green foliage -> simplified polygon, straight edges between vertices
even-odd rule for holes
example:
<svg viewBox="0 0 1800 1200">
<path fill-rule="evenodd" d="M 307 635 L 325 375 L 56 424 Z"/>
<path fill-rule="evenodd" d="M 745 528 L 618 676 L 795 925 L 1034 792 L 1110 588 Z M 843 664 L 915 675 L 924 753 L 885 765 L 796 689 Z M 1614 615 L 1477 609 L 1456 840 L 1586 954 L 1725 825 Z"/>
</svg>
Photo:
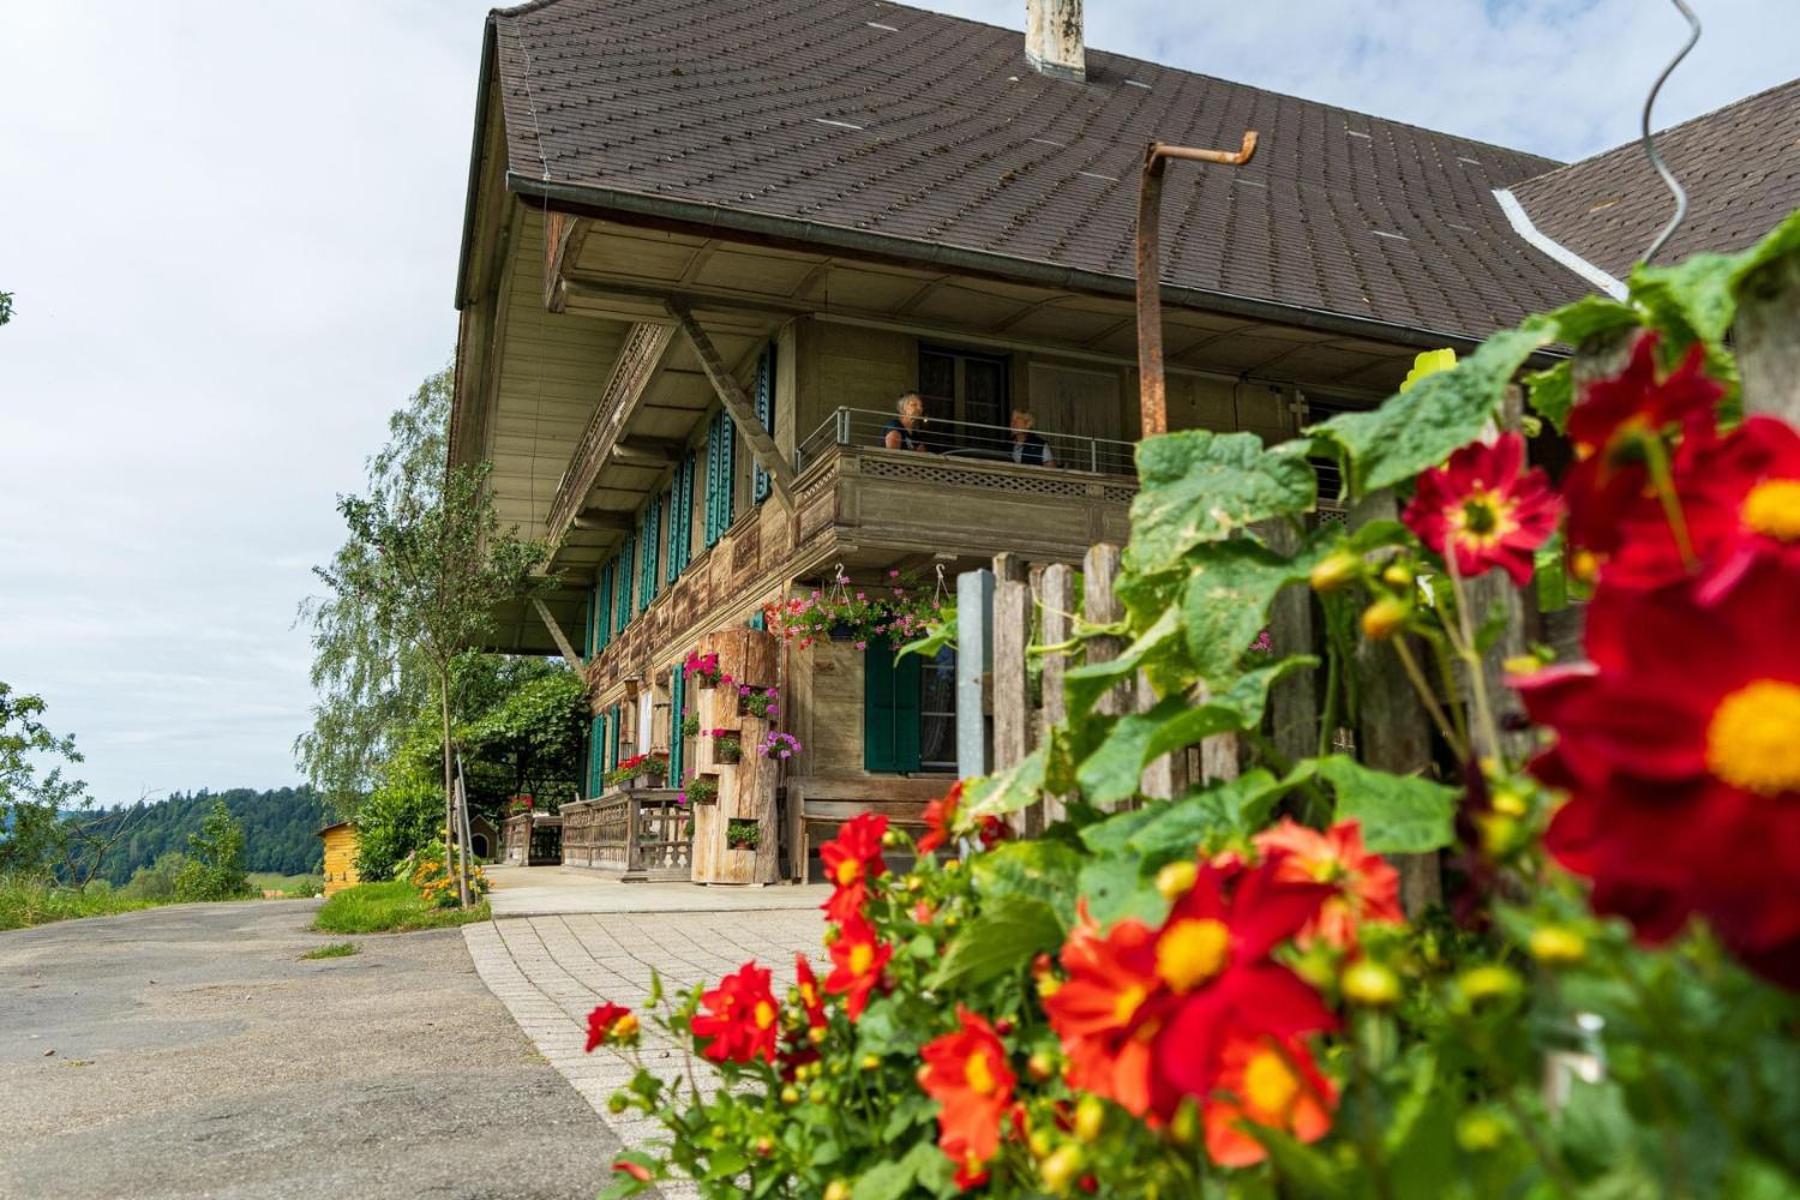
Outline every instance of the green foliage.
<svg viewBox="0 0 1800 1200">
<path fill-rule="evenodd" d="M 9 322 L 13 314 L 14 300 L 13 294 L 9 292 L 0 292 L 0 326 L 3 326 Z"/>
<path fill-rule="evenodd" d="M 304 953 L 299 957 L 303 960 L 319 960 L 352 956 L 360 952 L 356 943 L 348 942 L 338 942 L 327 944 Z"/>
<path fill-rule="evenodd" d="M 245 897 L 251 894 L 245 865 L 245 842 L 243 828 L 233 817 L 223 800 L 216 800 L 196 832 L 189 835 L 188 859 L 175 876 L 175 898 L 182 902 L 226 900 Z"/>
<path fill-rule="evenodd" d="M 1129 567 L 1144 574 L 1174 566 L 1188 550 L 1202 543 L 1221 540 L 1254 522 L 1289 513 L 1311 511 L 1316 498 L 1316 477 L 1302 456 L 1290 446 L 1267 451 L 1255 434 L 1187 430 L 1146 439 L 1136 448 L 1141 488 L 1131 507 L 1133 538 L 1126 552 Z"/>
<path fill-rule="evenodd" d="M 101 836 L 118 835 L 112 850 L 106 856 L 98 876 L 122 886 L 169 854 L 184 854 L 189 834 L 197 832 L 215 802 L 223 802 L 244 831 L 246 870 L 288 877 L 319 873 L 322 865 L 322 844 L 315 834 L 323 823 L 323 811 L 316 794 L 306 787 L 266 790 L 236 789 L 171 793 L 166 799 L 96 810 L 88 823 Z"/>
<path fill-rule="evenodd" d="M 83 761 L 71 737 L 55 734 L 40 720 L 47 706 L 40 696 L 16 693 L 0 680 L 0 875 L 33 872 L 51 873 L 65 867 L 68 856 L 80 847 L 74 838 L 80 827 L 69 819 L 71 812 L 85 810 L 90 803 L 84 784 L 63 778 L 63 767 Z"/>
<path fill-rule="evenodd" d="M 315 917 L 313 928 L 322 933 L 359 934 L 382 932 L 399 932 L 456 926 L 489 919 L 491 915 L 486 901 L 466 909 L 443 908 L 427 900 L 407 879 L 363 884 L 341 890 L 326 900 Z"/>
<path fill-rule="evenodd" d="M 182 853 L 171 851 L 162 854 L 150 865 L 138 867 L 121 890 L 121 894 L 130 898 L 159 903 L 175 902 L 177 881 L 189 863 L 187 857 Z"/>
<path fill-rule="evenodd" d="M 79 889 L 58 884 L 44 874 L 0 872 L 0 930 L 23 928 L 60 920 L 117 914 L 151 906 L 156 901 L 130 896 L 101 881 Z"/>
</svg>

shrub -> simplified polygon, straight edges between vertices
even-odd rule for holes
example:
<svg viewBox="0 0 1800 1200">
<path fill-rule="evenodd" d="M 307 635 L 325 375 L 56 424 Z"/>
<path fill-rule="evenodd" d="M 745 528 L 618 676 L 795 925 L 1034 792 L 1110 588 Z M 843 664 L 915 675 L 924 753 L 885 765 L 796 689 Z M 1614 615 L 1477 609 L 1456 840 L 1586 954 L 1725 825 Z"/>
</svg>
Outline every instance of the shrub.
<svg viewBox="0 0 1800 1200">
<path fill-rule="evenodd" d="M 183 902 L 232 900 L 252 895 L 244 862 L 244 836 L 242 828 L 221 800 L 216 802 L 203 821 L 199 831 L 189 836 L 189 855 L 174 877 L 174 899 Z"/>
<path fill-rule="evenodd" d="M 485 901 L 466 910 L 453 907 L 445 908 L 427 900 L 407 880 L 362 884 L 341 890 L 326 900 L 314 918 L 313 928 L 321 932 L 339 934 L 363 934 L 383 932 L 401 932 L 453 926 L 489 919 L 490 909 Z"/>
<path fill-rule="evenodd" d="M 138 868 L 120 891 L 125 897 L 159 903 L 173 902 L 176 898 L 177 880 L 188 862 L 187 856 L 178 852 L 170 851 L 159 856 L 151 865 Z"/>
</svg>

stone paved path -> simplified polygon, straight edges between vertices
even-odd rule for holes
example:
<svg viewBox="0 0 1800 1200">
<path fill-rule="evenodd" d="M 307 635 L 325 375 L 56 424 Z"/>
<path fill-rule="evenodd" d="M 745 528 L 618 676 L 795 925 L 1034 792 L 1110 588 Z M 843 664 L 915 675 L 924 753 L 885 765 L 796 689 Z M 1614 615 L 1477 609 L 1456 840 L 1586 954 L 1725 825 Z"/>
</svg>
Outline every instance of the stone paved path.
<svg viewBox="0 0 1800 1200">
<path fill-rule="evenodd" d="M 606 1114 L 606 1100 L 631 1077 L 632 1067 L 610 1051 L 584 1054 L 587 1014 L 606 999 L 641 1010 L 655 969 L 670 990 L 712 982 L 752 958 L 773 971 L 777 996 L 792 984 L 794 953 L 804 950 L 819 967 L 824 922 L 815 907 L 722 912 L 583 913 L 518 917 L 463 928 L 477 971 L 542 1054 L 598 1111 L 627 1146 L 641 1145 L 662 1135 L 660 1127 L 648 1121 L 623 1119 Z M 672 1080 L 684 1071 L 684 1056 L 646 1024 L 642 1052 L 652 1067 Z M 733 892 L 739 905 L 755 903 L 758 893 Z M 665 1196 L 692 1195 L 685 1189 L 665 1188 Z M 765 890 L 776 895 L 800 889 Z"/>
</svg>

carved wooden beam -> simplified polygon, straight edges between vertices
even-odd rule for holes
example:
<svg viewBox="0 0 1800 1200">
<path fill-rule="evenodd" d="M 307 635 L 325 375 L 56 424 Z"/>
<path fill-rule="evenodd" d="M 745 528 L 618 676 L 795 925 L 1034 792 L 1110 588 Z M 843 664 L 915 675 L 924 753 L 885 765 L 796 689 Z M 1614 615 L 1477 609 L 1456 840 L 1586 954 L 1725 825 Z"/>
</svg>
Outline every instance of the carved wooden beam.
<svg viewBox="0 0 1800 1200">
<path fill-rule="evenodd" d="M 540 598 L 533 596 L 531 602 L 539 617 L 549 632 L 561 655 L 578 671 L 585 669 L 587 664 L 574 649 L 548 605 Z"/>
<path fill-rule="evenodd" d="M 570 526 L 575 530 L 628 533 L 634 529 L 636 523 L 632 514 L 608 510 L 586 509 L 575 516 Z"/>
<path fill-rule="evenodd" d="M 545 528 L 550 545 L 557 546 L 585 505 L 588 494 L 600 470 L 611 457 L 612 448 L 622 440 L 625 430 L 641 402 L 674 337 L 672 326 L 642 323 L 630 327 L 618 358 L 554 496 Z"/>
<path fill-rule="evenodd" d="M 582 246 L 591 227 L 591 221 L 559 212 L 551 212 L 546 216 L 545 237 L 544 305 L 551 312 L 563 312 L 566 307 L 568 292 L 568 275 L 571 268 L 579 259 Z"/>
<path fill-rule="evenodd" d="M 671 301 L 668 306 L 693 348 L 722 403 L 750 447 L 753 456 L 770 478 L 776 497 L 790 513 L 794 508 L 792 489 L 794 475 L 792 469 L 756 414 L 754 402 L 726 367 L 709 337 L 685 304 Z"/>
</svg>

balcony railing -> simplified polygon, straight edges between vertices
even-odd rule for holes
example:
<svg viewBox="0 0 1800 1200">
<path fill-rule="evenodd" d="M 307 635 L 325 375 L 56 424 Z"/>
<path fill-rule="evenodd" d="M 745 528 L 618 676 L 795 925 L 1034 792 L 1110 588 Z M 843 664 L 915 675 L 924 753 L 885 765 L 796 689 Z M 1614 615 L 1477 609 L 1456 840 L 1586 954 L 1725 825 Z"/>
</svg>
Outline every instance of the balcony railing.
<svg viewBox="0 0 1800 1200">
<path fill-rule="evenodd" d="M 909 436 L 925 452 L 950 461 L 1021 464 L 1048 470 L 1074 470 L 1110 475 L 1135 476 L 1134 443 L 1034 429 L 1030 431 L 1041 443 L 1020 444 L 1010 427 L 934 419 L 916 426 Z M 839 407 L 795 448 L 795 472 L 800 472 L 839 446 L 883 447 L 890 422 L 897 420 L 895 413 Z"/>
</svg>

